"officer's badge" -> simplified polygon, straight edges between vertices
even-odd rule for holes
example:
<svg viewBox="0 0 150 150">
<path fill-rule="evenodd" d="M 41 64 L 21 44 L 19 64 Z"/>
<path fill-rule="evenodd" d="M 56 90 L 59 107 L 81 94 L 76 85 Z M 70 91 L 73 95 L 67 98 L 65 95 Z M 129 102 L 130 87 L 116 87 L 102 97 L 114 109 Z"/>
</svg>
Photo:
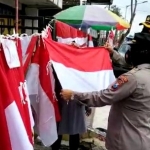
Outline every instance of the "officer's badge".
<svg viewBox="0 0 150 150">
<path fill-rule="evenodd" d="M 118 77 L 116 81 L 111 87 L 112 90 L 114 91 L 118 89 L 120 87 L 127 82 L 128 82 L 128 78 L 124 75 L 123 75 L 119 77 Z"/>
</svg>

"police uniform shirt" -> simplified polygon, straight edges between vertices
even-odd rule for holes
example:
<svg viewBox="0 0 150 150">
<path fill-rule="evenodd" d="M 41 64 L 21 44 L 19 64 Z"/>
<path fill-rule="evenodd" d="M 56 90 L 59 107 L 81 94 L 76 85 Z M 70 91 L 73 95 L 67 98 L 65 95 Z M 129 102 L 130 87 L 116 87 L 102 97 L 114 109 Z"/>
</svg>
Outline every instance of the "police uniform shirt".
<svg viewBox="0 0 150 150">
<path fill-rule="evenodd" d="M 142 64 L 130 71 L 122 75 L 111 85 L 106 89 L 98 92 L 86 93 L 82 93 L 74 92 L 73 96 L 76 101 L 90 107 L 101 107 L 107 105 L 112 105 L 108 121 L 108 128 L 106 142 L 106 146 L 108 150 L 150 150 L 150 64 Z"/>
</svg>

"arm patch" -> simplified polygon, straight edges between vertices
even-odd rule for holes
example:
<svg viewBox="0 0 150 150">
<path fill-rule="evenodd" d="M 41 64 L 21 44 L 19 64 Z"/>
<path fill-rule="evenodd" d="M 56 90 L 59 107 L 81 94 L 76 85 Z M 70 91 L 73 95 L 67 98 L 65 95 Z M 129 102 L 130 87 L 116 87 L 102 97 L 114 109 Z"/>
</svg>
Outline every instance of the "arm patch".
<svg viewBox="0 0 150 150">
<path fill-rule="evenodd" d="M 115 90 L 119 89 L 122 85 L 128 82 L 128 78 L 126 76 L 122 75 L 123 76 L 118 77 L 114 84 L 111 86 L 111 90 L 115 91 Z"/>
</svg>

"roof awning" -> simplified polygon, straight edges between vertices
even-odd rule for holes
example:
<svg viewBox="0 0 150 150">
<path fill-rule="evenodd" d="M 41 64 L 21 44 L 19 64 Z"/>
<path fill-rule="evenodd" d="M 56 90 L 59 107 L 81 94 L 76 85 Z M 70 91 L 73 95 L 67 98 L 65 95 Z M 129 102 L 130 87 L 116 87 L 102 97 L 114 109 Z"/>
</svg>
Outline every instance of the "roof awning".
<svg viewBox="0 0 150 150">
<path fill-rule="evenodd" d="M 29 7 L 44 8 L 62 8 L 63 2 L 63 0 L 20 0 L 21 3 L 25 4 Z"/>
<path fill-rule="evenodd" d="M 103 5 L 111 5 L 113 2 L 113 0 L 87 0 L 87 3 L 93 3 Z M 79 5 L 80 4 L 80 0 L 63 0 L 63 5 L 66 6 L 72 6 Z"/>
<path fill-rule="evenodd" d="M 111 5 L 113 2 L 113 0 L 87 0 L 87 2 L 92 3 L 104 5 Z"/>
</svg>

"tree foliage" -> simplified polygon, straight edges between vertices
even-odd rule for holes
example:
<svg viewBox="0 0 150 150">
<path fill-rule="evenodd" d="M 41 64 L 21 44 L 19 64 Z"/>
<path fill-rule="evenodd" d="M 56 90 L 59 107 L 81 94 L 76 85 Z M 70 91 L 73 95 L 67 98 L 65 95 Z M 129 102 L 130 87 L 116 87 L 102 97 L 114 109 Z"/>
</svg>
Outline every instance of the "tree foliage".
<svg viewBox="0 0 150 150">
<path fill-rule="evenodd" d="M 131 17 L 129 23 L 130 23 L 130 27 L 123 36 L 124 36 L 123 40 L 121 42 L 120 40 L 119 46 L 119 48 L 122 43 L 125 37 L 130 33 L 132 26 L 136 13 L 137 4 L 137 0 L 131 0 L 131 4 L 130 2 L 131 6 L 130 4 L 131 8 Z"/>
<path fill-rule="evenodd" d="M 115 5 L 113 5 L 110 7 L 110 11 L 121 17 L 122 17 L 121 9 Z"/>
</svg>

